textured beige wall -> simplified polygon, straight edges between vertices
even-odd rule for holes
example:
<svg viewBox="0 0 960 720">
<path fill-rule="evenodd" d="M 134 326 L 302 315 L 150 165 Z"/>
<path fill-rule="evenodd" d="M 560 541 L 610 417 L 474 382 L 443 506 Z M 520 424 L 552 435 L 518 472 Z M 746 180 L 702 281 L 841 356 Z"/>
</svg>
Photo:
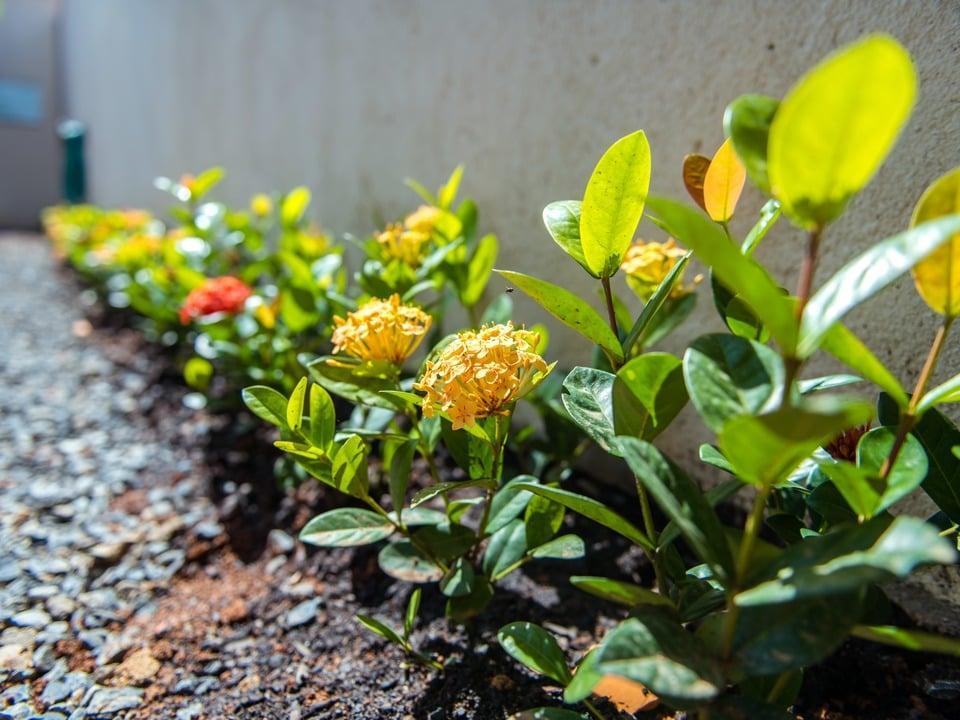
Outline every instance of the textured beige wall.
<svg viewBox="0 0 960 720">
<path fill-rule="evenodd" d="M 320 219 L 336 232 L 372 230 L 375 217 L 395 217 L 414 200 L 399 181 L 408 174 L 435 186 L 458 161 L 467 163 L 465 189 L 479 201 L 483 228 L 499 233 L 503 246 L 500 266 L 526 271 L 593 295 L 588 278 L 554 246 L 541 226 L 540 210 L 550 200 L 579 197 L 595 161 L 614 139 L 639 127 L 647 130 L 653 150 L 653 192 L 681 197 L 680 161 L 691 150 L 711 151 L 722 141 L 721 116 L 727 102 L 746 90 L 782 95 L 802 72 L 835 47 L 874 29 L 892 33 L 910 48 L 920 73 L 921 92 L 916 112 L 887 165 L 826 238 L 820 278 L 878 239 L 903 228 L 924 185 L 960 162 L 960 2 L 844 0 L 689 2 L 427 1 L 162 0 L 66 0 L 65 49 L 69 110 L 90 125 L 90 176 L 93 199 L 106 204 L 162 205 L 165 199 L 149 187 L 152 176 L 223 163 L 230 171 L 223 195 L 238 201 L 255 191 L 304 183 L 313 188 Z M 850 322 L 905 381 L 913 382 L 937 321 L 903 280 Z M 784 225 L 760 247 L 759 255 L 792 288 L 800 253 L 799 236 Z M 707 435 L 689 408 L 664 441 L 687 467 L 695 466 L 695 448 Z M 677 351 L 696 335 L 720 327 L 705 291 L 698 313 L 667 346 Z M 557 331 L 551 354 L 569 365 L 587 356 L 577 336 Z M 744 232 L 762 198 L 748 190 L 734 228 Z M 518 320 L 533 322 L 544 316 L 525 301 L 518 306 Z M 941 367 L 960 369 L 960 352 L 952 341 Z"/>
</svg>

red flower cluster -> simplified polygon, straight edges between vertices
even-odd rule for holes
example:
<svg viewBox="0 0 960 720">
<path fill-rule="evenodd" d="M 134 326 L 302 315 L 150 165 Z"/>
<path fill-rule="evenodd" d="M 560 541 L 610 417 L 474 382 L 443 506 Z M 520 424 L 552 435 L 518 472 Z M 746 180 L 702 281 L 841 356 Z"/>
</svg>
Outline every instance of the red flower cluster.
<svg viewBox="0 0 960 720">
<path fill-rule="evenodd" d="M 252 289 L 236 277 L 229 276 L 224 276 L 209 279 L 202 285 L 194 289 L 189 293 L 180 310 L 179 316 L 182 324 L 188 324 L 197 318 L 221 312 L 233 314 L 240 312 L 243 308 L 246 299 L 252 295 Z"/>
</svg>

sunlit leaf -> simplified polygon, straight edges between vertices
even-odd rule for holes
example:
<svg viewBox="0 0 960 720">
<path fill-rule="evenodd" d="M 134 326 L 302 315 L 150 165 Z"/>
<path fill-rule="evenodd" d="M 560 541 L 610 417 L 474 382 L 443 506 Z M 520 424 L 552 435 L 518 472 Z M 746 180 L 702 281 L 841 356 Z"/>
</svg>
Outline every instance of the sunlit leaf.
<svg viewBox="0 0 960 720">
<path fill-rule="evenodd" d="M 730 219 L 735 211 L 746 177 L 745 170 L 736 153 L 731 139 L 727 139 L 719 148 L 712 159 L 705 175 L 703 189 L 704 206 L 711 219 L 718 222 L 725 222 Z"/>
<path fill-rule="evenodd" d="M 542 215 L 544 224 L 552 238 L 561 249 L 594 277 L 598 276 L 588 267 L 581 243 L 580 232 L 581 201 L 572 200 L 551 202 L 545 207 Z"/>
<path fill-rule="evenodd" d="M 912 272 L 917 290 L 926 303 L 936 312 L 953 317 L 960 313 L 960 230 L 946 244 L 942 245 L 914 267 Z M 941 177 L 928 187 L 915 208 L 911 221 L 911 226 L 916 226 L 939 217 L 960 214 L 960 167 Z"/>
<path fill-rule="evenodd" d="M 313 545 L 327 547 L 346 547 L 370 544 L 386 538 L 393 532 L 394 526 L 389 520 L 369 510 L 358 508 L 339 508 L 319 515 L 308 522 L 300 532 L 299 537 L 303 542 Z"/>
<path fill-rule="evenodd" d="M 553 636 L 547 631 L 535 624 L 527 622 L 515 622 L 504 626 L 498 631 L 497 638 L 504 650 L 521 663 L 535 672 L 553 679 L 564 686 L 573 678 L 562 651 Z"/>
<path fill-rule="evenodd" d="M 727 108 L 724 115 L 724 131 L 730 139 L 752 182 L 765 192 L 769 191 L 769 182 L 767 171 L 768 139 L 771 125 L 779 105 L 779 100 L 768 96 L 753 94 L 746 94 L 735 99 Z"/>
</svg>

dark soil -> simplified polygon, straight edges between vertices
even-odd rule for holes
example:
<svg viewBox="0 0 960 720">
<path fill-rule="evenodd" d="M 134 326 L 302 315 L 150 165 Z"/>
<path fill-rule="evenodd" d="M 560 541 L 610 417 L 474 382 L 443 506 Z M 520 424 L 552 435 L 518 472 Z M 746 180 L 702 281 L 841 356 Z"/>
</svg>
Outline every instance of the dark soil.
<svg viewBox="0 0 960 720">
<path fill-rule="evenodd" d="M 347 550 L 309 549 L 300 544 L 286 554 L 267 539 L 271 528 L 281 528 L 292 537 L 311 516 L 338 503 L 338 499 L 311 481 L 292 491 L 280 491 L 272 473 L 276 452 L 251 418 L 242 415 L 209 416 L 208 457 L 211 496 L 219 505 L 224 532 L 216 537 L 185 537 L 190 561 L 151 616 L 138 620 L 162 669 L 147 690 L 147 701 L 131 718 L 185 718 L 288 719 L 311 718 L 498 719 L 538 705 L 560 706 L 561 690 L 524 670 L 501 650 L 495 639 L 497 628 L 516 619 L 537 622 L 553 631 L 574 661 L 625 614 L 620 608 L 577 591 L 566 580 L 570 574 L 604 575 L 648 582 L 646 563 L 636 550 L 587 522 L 568 515 L 567 524 L 588 542 L 587 558 L 576 562 L 535 562 L 506 579 L 486 613 L 465 628 L 443 619 L 443 597 L 435 586 L 425 587 L 415 646 L 447 663 L 442 675 L 409 663 L 399 650 L 359 627 L 353 617 L 360 611 L 399 627 L 410 588 L 383 575 L 377 567 L 376 547 Z M 808 670 L 796 710 L 798 718 L 828 720 L 855 718 L 960 718 L 960 661 L 850 640 L 827 662 Z M 138 351 L 156 355 L 157 413 L 164 413 L 185 394 L 168 354 L 142 342 Z M 571 487 L 600 497 L 626 515 L 635 499 L 607 486 L 599 488 L 580 478 Z M 112 313 L 90 315 L 104 343 L 132 343 L 130 331 L 119 328 Z M 316 614 L 302 625 L 291 626 L 288 611 L 317 597 Z"/>
</svg>

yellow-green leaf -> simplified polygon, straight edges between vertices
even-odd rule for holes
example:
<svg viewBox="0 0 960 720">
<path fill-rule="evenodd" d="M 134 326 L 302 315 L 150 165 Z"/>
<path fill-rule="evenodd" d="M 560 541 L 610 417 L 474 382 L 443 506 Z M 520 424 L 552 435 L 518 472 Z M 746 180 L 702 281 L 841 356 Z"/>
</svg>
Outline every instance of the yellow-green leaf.
<svg viewBox="0 0 960 720">
<path fill-rule="evenodd" d="M 716 152 L 707 169 L 703 183 L 703 192 L 704 206 L 711 219 L 718 222 L 725 222 L 732 217 L 744 185 L 746 177 L 745 169 L 735 152 L 732 140 L 728 138 Z"/>
<path fill-rule="evenodd" d="M 771 126 L 768 148 L 768 172 L 772 191 L 793 221 L 804 228 L 823 226 L 839 216 L 852 196 L 866 185 L 884 160 L 909 116 L 916 96 L 916 74 L 908 52 L 894 39 L 885 35 L 870 35 L 830 56 L 805 75 L 793 88 L 779 107 Z"/>
<path fill-rule="evenodd" d="M 917 291 L 923 299 L 935 312 L 952 317 L 960 314 L 960 232 L 915 266 L 912 271 Z M 956 168 L 940 178 L 928 187 L 915 208 L 911 221 L 911 227 L 945 215 L 960 213 L 960 168 Z"/>
<path fill-rule="evenodd" d="M 605 152 L 595 168 L 586 188 L 581 209 L 580 232 L 585 259 L 591 271 L 601 277 L 609 277 L 616 273 L 633 237 L 642 215 L 651 176 L 651 158 L 649 145 L 645 133 L 641 130 L 620 139 Z"/>
</svg>

